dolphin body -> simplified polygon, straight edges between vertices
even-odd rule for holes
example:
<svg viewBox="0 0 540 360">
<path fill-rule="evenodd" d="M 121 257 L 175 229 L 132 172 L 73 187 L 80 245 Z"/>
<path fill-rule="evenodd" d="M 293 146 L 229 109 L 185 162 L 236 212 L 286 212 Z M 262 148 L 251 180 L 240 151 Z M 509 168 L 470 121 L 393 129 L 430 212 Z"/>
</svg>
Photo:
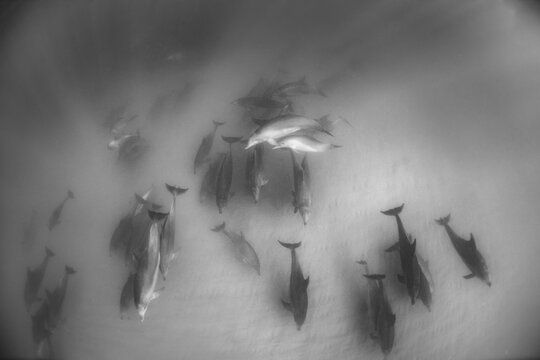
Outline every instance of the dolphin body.
<svg viewBox="0 0 540 360">
<path fill-rule="evenodd" d="M 213 121 L 214 127 L 213 131 L 204 137 L 199 147 L 194 160 L 194 173 L 196 173 L 197 168 L 203 164 L 208 161 L 208 156 L 212 147 L 217 129 L 220 126 L 224 124 L 224 122 Z"/>
<path fill-rule="evenodd" d="M 276 145 L 272 148 L 275 149 L 288 148 L 296 152 L 314 152 L 318 153 L 327 151 L 332 149 L 342 147 L 339 145 L 331 144 L 322 142 L 308 135 L 299 135 L 295 134 L 284 137 L 276 140 Z"/>
<path fill-rule="evenodd" d="M 366 272 L 363 276 L 368 279 L 368 290 L 370 317 L 372 323 L 373 331 L 370 336 L 379 341 L 382 352 L 386 355 L 392 350 L 394 342 L 394 328 L 396 317 L 392 310 L 382 281 L 385 277 L 385 275 L 377 274 L 370 274 L 367 265 L 366 261 L 360 261 L 357 263 L 365 265 Z"/>
<path fill-rule="evenodd" d="M 260 263 L 257 254 L 252 246 L 245 238 L 242 232 L 239 234 L 234 233 L 230 231 L 226 230 L 226 223 L 224 222 L 220 225 L 219 225 L 212 229 L 212 231 L 217 232 L 222 232 L 230 239 L 232 243 L 234 248 L 235 256 L 238 260 L 252 267 L 257 271 L 258 275 L 260 275 Z"/>
<path fill-rule="evenodd" d="M 60 217 L 65 204 L 66 203 L 68 199 L 73 199 L 74 195 L 72 191 L 68 190 L 68 193 L 65 199 L 55 208 L 50 217 L 48 226 L 49 230 L 52 230 L 56 225 L 60 224 Z"/>
<path fill-rule="evenodd" d="M 26 308 L 30 309 L 31 304 L 38 299 L 37 295 L 44 277 L 46 269 L 51 257 L 55 255 L 50 249 L 46 248 L 46 254 L 43 260 L 39 266 L 32 270 L 28 268 L 24 292 L 24 297 Z"/>
<path fill-rule="evenodd" d="M 317 133 L 325 133 L 329 135 L 333 135 L 327 131 L 321 123 L 316 120 L 290 113 L 284 115 L 280 115 L 272 119 L 264 121 L 257 121 L 260 125 L 251 135 L 248 140 L 246 148 L 247 149 L 261 142 L 267 142 L 272 145 L 277 145 L 277 140 L 284 137 L 300 131 L 307 131 Z"/>
<path fill-rule="evenodd" d="M 216 187 L 217 177 L 220 165 L 222 160 L 220 157 L 216 157 L 215 159 L 209 162 L 208 168 L 203 178 L 200 189 L 199 194 L 199 200 L 201 203 L 206 202 L 207 198 L 214 197 L 215 199 L 216 193 Z"/>
<path fill-rule="evenodd" d="M 256 204 L 258 202 L 261 188 L 268 183 L 268 180 L 264 178 L 263 172 L 264 168 L 263 158 L 264 148 L 264 144 L 257 144 L 249 154 L 246 161 L 245 174 L 247 186 Z"/>
<path fill-rule="evenodd" d="M 176 197 L 186 192 L 188 189 L 170 185 L 165 183 L 167 189 L 171 194 L 173 199 L 172 200 L 170 211 L 163 225 L 162 234 L 160 241 L 160 259 L 159 268 L 164 280 L 166 279 L 168 272 L 170 262 L 178 256 L 178 253 L 174 251 L 175 243 L 175 219 Z"/>
<path fill-rule="evenodd" d="M 142 254 L 135 255 L 136 259 L 136 270 L 134 282 L 134 302 L 139 315 L 140 321 L 144 322 L 145 314 L 151 301 L 155 299 L 159 296 L 159 292 L 156 291 L 156 287 L 159 270 L 160 256 L 160 235 L 161 226 L 159 223 L 167 217 L 169 213 L 158 213 L 148 209 L 148 215 L 152 223 L 149 230 L 148 238 L 146 249 Z"/>
<path fill-rule="evenodd" d="M 49 327 L 55 329 L 60 322 L 60 318 L 62 310 L 62 306 L 67 292 L 67 288 L 69 276 L 75 274 L 76 272 L 73 268 L 66 265 L 64 274 L 60 281 L 60 284 L 51 292 L 46 289 L 47 300 L 49 304 L 50 313 L 49 320 Z"/>
<path fill-rule="evenodd" d="M 466 279 L 470 279 L 474 277 L 477 277 L 489 286 L 491 286 L 491 282 L 489 272 L 484 258 L 478 249 L 472 232 L 468 241 L 458 236 L 448 224 L 450 220 L 450 214 L 435 221 L 440 225 L 443 226 L 448 234 L 451 241 L 459 256 L 472 273 L 462 276 Z"/>
<path fill-rule="evenodd" d="M 309 283 L 309 275 L 305 280 L 296 254 L 295 249 L 301 245 L 301 242 L 290 244 L 277 241 L 283 246 L 291 250 L 291 256 L 292 260 L 291 265 L 291 270 L 289 292 L 290 302 L 282 301 L 282 303 L 286 309 L 292 312 L 295 321 L 297 325 L 297 330 L 300 330 L 305 320 L 308 307 L 308 297 L 307 290 Z"/>
<path fill-rule="evenodd" d="M 404 203 L 399 207 L 381 212 L 385 215 L 392 216 L 396 218 L 398 229 L 398 242 L 384 251 L 389 252 L 399 250 L 402 270 L 403 270 L 403 275 L 397 275 L 399 281 L 406 284 L 409 296 L 411 300 L 411 304 L 414 304 L 417 297 L 418 297 L 420 285 L 420 277 L 416 255 L 416 239 L 411 243 L 408 238 L 401 220 L 399 216 L 404 206 Z"/>
<path fill-rule="evenodd" d="M 294 213 L 299 212 L 302 217 L 304 225 L 308 223 L 311 211 L 311 193 L 310 189 L 311 185 L 309 166 L 307 160 L 307 156 L 305 156 L 301 164 L 298 163 L 293 151 L 291 151 L 291 156 L 293 164 L 293 189 L 292 193 L 293 199 Z"/>
<path fill-rule="evenodd" d="M 230 190 L 232 182 L 233 165 L 232 156 L 232 144 L 241 140 L 241 137 L 228 137 L 222 136 L 222 139 L 229 144 L 229 152 L 223 158 L 221 162 L 219 167 L 216 185 L 216 202 L 220 215 L 222 212 L 223 208 L 227 205 L 230 194 Z"/>
</svg>

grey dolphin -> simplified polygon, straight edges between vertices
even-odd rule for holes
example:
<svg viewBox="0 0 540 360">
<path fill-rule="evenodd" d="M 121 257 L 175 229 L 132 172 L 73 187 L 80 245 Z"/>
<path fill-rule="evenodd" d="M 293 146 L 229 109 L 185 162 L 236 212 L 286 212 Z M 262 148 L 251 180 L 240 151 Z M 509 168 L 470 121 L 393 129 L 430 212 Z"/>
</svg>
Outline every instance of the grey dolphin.
<svg viewBox="0 0 540 360">
<path fill-rule="evenodd" d="M 357 263 L 365 265 L 366 269 L 366 274 L 362 275 L 368 279 L 368 292 L 372 324 L 374 331 L 371 335 L 371 337 L 379 341 L 382 352 L 386 355 L 392 350 L 394 342 L 394 328 L 396 317 L 393 312 L 386 293 L 383 282 L 385 275 L 379 274 L 369 274 L 366 261 L 360 261 Z"/>
<path fill-rule="evenodd" d="M 170 211 L 163 225 L 162 234 L 160 241 L 160 270 L 164 280 L 166 279 L 168 272 L 170 261 L 176 258 L 178 254 L 175 250 L 175 219 L 176 197 L 186 192 L 189 189 L 170 185 L 165 183 L 166 188 L 171 194 L 173 199 L 172 200 Z"/>
<path fill-rule="evenodd" d="M 160 222 L 166 219 L 169 213 L 158 213 L 148 209 L 148 215 L 152 222 L 150 227 L 145 250 L 142 254 L 135 255 L 136 259 L 136 272 L 134 284 L 134 302 L 138 312 L 141 322 L 144 322 L 145 314 L 151 301 L 155 299 L 159 296 L 159 292 L 156 291 L 156 287 L 159 270 L 160 256 Z"/>
<path fill-rule="evenodd" d="M 260 190 L 264 185 L 268 183 L 268 180 L 264 178 L 263 172 L 264 168 L 264 159 L 263 155 L 264 151 L 264 144 L 257 144 L 253 149 L 248 155 L 247 157 L 245 170 L 246 182 L 248 189 L 252 195 L 256 204 L 258 202 L 260 194 Z"/>
<path fill-rule="evenodd" d="M 414 304 L 419 292 L 420 282 L 420 277 L 417 264 L 416 253 L 416 239 L 411 243 L 408 238 L 399 215 L 403 208 L 404 204 L 400 206 L 386 211 L 381 211 L 384 215 L 393 216 L 396 218 L 398 229 L 398 242 L 393 245 L 384 251 L 389 252 L 399 250 L 401 264 L 403 275 L 398 275 L 398 280 L 401 282 L 406 284 L 411 303 Z"/>
<path fill-rule="evenodd" d="M 207 198 L 216 196 L 216 188 L 217 176 L 222 159 L 222 158 L 218 156 L 209 162 L 208 168 L 202 180 L 200 189 L 199 194 L 199 200 L 201 203 L 205 202 Z"/>
<path fill-rule="evenodd" d="M 67 292 L 67 288 L 69 276 L 75 274 L 76 272 L 73 268 L 66 265 L 64 274 L 60 281 L 60 284 L 51 292 L 46 289 L 47 298 L 50 308 L 49 327 L 55 329 L 60 322 L 60 318 L 62 310 L 62 306 Z"/>
<path fill-rule="evenodd" d="M 242 232 L 239 234 L 234 233 L 225 229 L 226 224 L 224 221 L 222 224 L 217 226 L 212 229 L 212 231 L 217 232 L 222 232 L 230 239 L 232 243 L 234 248 L 235 256 L 238 260 L 254 268 L 260 276 L 260 263 L 257 254 L 252 246 L 245 238 Z"/>
<path fill-rule="evenodd" d="M 484 258 L 478 249 L 472 232 L 468 241 L 458 236 L 448 224 L 450 220 L 450 214 L 445 217 L 436 220 L 437 223 L 445 228 L 451 241 L 459 256 L 472 273 L 464 276 L 465 279 L 469 279 L 475 277 L 479 278 L 489 286 L 491 286 L 491 282 L 489 272 Z"/>
<path fill-rule="evenodd" d="M 202 140 L 195 157 L 194 162 L 194 173 L 196 173 L 197 168 L 201 166 L 204 163 L 208 161 L 208 156 L 212 147 L 217 129 L 220 126 L 224 124 L 224 122 L 213 121 L 214 127 L 213 131 L 205 136 Z"/>
<path fill-rule="evenodd" d="M 66 197 L 53 211 L 49 219 L 49 223 L 48 226 L 49 230 L 52 230 L 56 225 L 60 224 L 60 217 L 64 206 L 68 199 L 73 199 L 74 195 L 72 191 L 68 190 L 68 193 Z"/>
<path fill-rule="evenodd" d="M 305 280 L 296 254 L 295 249 L 301 245 L 301 242 L 290 244 L 277 241 L 283 246 L 291 250 L 291 270 L 289 291 L 290 303 L 282 300 L 282 303 L 286 309 L 292 312 L 295 321 L 297 325 L 297 329 L 300 330 L 305 320 L 308 307 L 308 297 L 307 290 L 309 283 L 309 275 Z"/>
<path fill-rule="evenodd" d="M 222 139 L 229 144 L 229 150 L 228 154 L 224 157 L 219 167 L 216 185 L 216 203 L 220 214 L 222 213 L 222 209 L 227 205 L 230 194 L 230 190 L 232 182 L 233 169 L 232 150 L 232 144 L 241 140 L 241 137 L 228 137 L 222 136 Z"/>
<path fill-rule="evenodd" d="M 309 166 L 307 160 L 307 155 L 305 155 L 301 165 L 298 162 L 292 150 L 290 151 L 293 164 L 293 189 L 292 193 L 293 199 L 294 213 L 299 212 L 302 217 L 304 225 L 307 225 L 311 212 L 311 189 L 310 191 L 311 183 Z"/>
<path fill-rule="evenodd" d="M 29 309 L 32 303 L 38 299 L 37 295 L 39 291 L 41 284 L 45 274 L 46 269 L 51 257 L 55 255 L 49 248 L 46 248 L 46 254 L 44 258 L 39 266 L 32 270 L 28 268 L 24 292 L 24 297 L 26 308 Z"/>
<path fill-rule="evenodd" d="M 130 273 L 123 286 L 120 298 L 120 316 L 122 320 L 126 314 L 134 303 L 134 288 L 135 272 Z"/>
</svg>

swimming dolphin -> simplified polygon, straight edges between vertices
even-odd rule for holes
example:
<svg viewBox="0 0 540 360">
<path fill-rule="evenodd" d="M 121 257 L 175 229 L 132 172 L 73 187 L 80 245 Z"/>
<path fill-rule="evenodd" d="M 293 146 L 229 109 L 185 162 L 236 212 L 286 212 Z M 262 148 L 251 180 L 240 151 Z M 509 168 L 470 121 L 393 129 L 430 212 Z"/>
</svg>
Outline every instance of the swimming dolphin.
<svg viewBox="0 0 540 360">
<path fill-rule="evenodd" d="M 159 296 L 159 292 L 156 291 L 156 287 L 159 270 L 160 256 L 160 222 L 164 220 L 170 214 L 166 213 L 159 213 L 148 209 L 148 215 L 152 223 L 150 227 L 146 249 L 142 254 L 135 255 L 136 259 L 136 271 L 134 285 L 134 301 L 141 322 L 144 322 L 145 314 L 151 301 L 155 299 Z"/>
<path fill-rule="evenodd" d="M 120 316 L 122 320 L 126 314 L 134 304 L 134 288 L 135 272 L 130 273 L 123 286 L 120 298 Z"/>
<path fill-rule="evenodd" d="M 232 181 L 233 168 L 232 151 L 232 144 L 241 140 L 241 137 L 228 137 L 222 136 L 222 139 L 229 144 L 229 150 L 228 154 L 224 157 L 219 167 L 216 185 L 216 203 L 220 214 L 222 213 L 222 209 L 227 205 L 230 194 L 230 192 Z"/>
<path fill-rule="evenodd" d="M 221 164 L 222 158 L 218 156 L 209 162 L 208 168 L 203 178 L 200 189 L 199 194 L 199 201 L 202 203 L 206 201 L 206 199 L 211 197 L 215 198 L 216 194 L 216 185 L 219 168 Z M 221 154 L 224 156 L 226 154 Z"/>
<path fill-rule="evenodd" d="M 289 289 L 290 303 L 282 300 L 282 303 L 286 309 L 292 312 L 295 321 L 297 325 L 297 329 L 300 330 L 305 320 L 308 306 L 308 299 L 307 288 L 309 284 L 309 275 L 305 280 L 296 254 L 295 249 L 301 245 L 301 242 L 290 244 L 277 241 L 283 246 L 291 250 L 292 261 L 291 266 L 290 285 Z"/>
<path fill-rule="evenodd" d="M 399 250 L 402 270 L 404 275 L 397 275 L 399 281 L 406 284 L 409 296 L 411 300 L 411 304 L 414 304 L 419 292 L 420 282 L 420 275 L 418 269 L 416 255 L 416 239 L 411 243 L 408 238 L 399 215 L 405 205 L 403 204 L 399 207 L 384 211 L 380 211 L 385 215 L 392 216 L 396 218 L 398 229 L 398 242 L 393 245 L 384 251 L 389 252 Z"/>
<path fill-rule="evenodd" d="M 208 156 L 212 147 L 217 129 L 220 125 L 226 124 L 223 122 L 213 121 L 214 127 L 213 131 L 205 136 L 202 140 L 195 157 L 194 162 L 194 173 L 196 173 L 197 168 L 201 166 L 204 163 L 208 161 Z"/>
<path fill-rule="evenodd" d="M 260 125 L 252 134 L 249 138 L 246 148 L 247 149 L 261 142 L 267 142 L 272 145 L 277 145 L 277 139 L 287 136 L 300 131 L 309 131 L 323 133 L 330 135 L 333 135 L 328 131 L 316 120 L 293 114 L 284 114 L 269 120 L 261 121 L 257 121 Z"/>
<path fill-rule="evenodd" d="M 46 248 L 46 254 L 44 258 L 39 266 L 32 270 L 28 268 L 24 292 L 24 299 L 27 310 L 29 310 L 31 305 L 34 301 L 38 300 L 38 293 L 43 279 L 45 274 L 46 269 L 51 257 L 55 255 L 49 248 Z"/>
<path fill-rule="evenodd" d="M 211 230 L 215 232 L 223 232 L 231 241 L 233 245 L 236 258 L 242 262 L 254 268 L 260 276 L 260 264 L 259 259 L 254 249 L 250 243 L 246 240 L 242 232 L 239 234 L 234 233 L 225 229 L 226 225 L 224 221 L 222 224 L 215 227 Z"/>
<path fill-rule="evenodd" d="M 276 144 L 272 149 L 277 149 L 288 148 L 296 152 L 324 152 L 332 149 L 342 147 L 339 145 L 324 143 L 308 135 L 301 135 L 293 134 L 276 140 Z"/>
<path fill-rule="evenodd" d="M 49 230 L 52 230 L 56 225 L 60 224 L 60 217 L 64 206 L 68 199 L 73 199 L 74 195 L 72 191 L 68 190 L 68 193 L 66 197 L 54 210 L 50 217 L 48 226 Z"/>
<path fill-rule="evenodd" d="M 253 149 L 248 155 L 247 157 L 245 170 L 246 182 L 248 189 L 252 195 L 256 204 L 258 202 L 260 194 L 260 190 L 264 185 L 268 183 L 268 180 L 264 178 L 263 172 L 264 168 L 263 158 L 264 146 L 263 144 L 257 144 Z"/>
<path fill-rule="evenodd" d="M 170 211 L 163 225 L 162 234 L 160 241 L 160 270 L 164 280 L 166 279 L 168 272 L 170 261 L 174 260 L 178 256 L 178 252 L 175 252 L 175 218 L 176 196 L 180 195 L 186 192 L 188 189 L 170 185 L 165 183 L 166 188 L 171 194 L 173 199 L 172 200 Z"/>
<path fill-rule="evenodd" d="M 385 277 L 385 275 L 379 274 L 369 274 L 366 261 L 360 261 L 357 263 L 365 265 L 366 269 L 366 273 L 362 275 L 368 279 L 368 285 L 369 307 L 373 329 L 374 330 L 371 334 L 371 337 L 379 341 L 382 352 L 386 355 L 392 350 L 394 341 L 394 328 L 396 317 L 392 310 L 382 281 Z"/>
<path fill-rule="evenodd" d="M 301 165 L 297 161 L 293 151 L 291 151 L 291 156 L 293 164 L 293 189 L 292 193 L 293 199 L 294 213 L 299 212 L 303 220 L 305 226 L 308 223 L 311 211 L 311 194 L 310 189 L 311 185 L 310 176 L 310 172 L 307 160 L 307 155 L 305 155 Z"/>
<path fill-rule="evenodd" d="M 53 329 L 57 327 L 60 322 L 60 318 L 62 310 L 62 306 L 67 292 L 67 288 L 69 276 L 75 274 L 76 272 L 73 268 L 66 265 L 64 274 L 60 281 L 60 284 L 51 292 L 46 289 L 47 300 L 49 304 L 50 311 L 49 322 L 49 327 Z"/>
<path fill-rule="evenodd" d="M 477 277 L 491 287 L 491 282 L 489 272 L 484 258 L 478 249 L 472 232 L 468 241 L 458 236 L 448 224 L 450 220 L 450 214 L 445 217 L 436 220 L 437 223 L 445 228 L 452 243 L 458 254 L 471 272 L 470 274 L 463 276 L 466 279 L 470 279 L 474 277 Z"/>
<path fill-rule="evenodd" d="M 315 94 L 320 96 L 327 97 L 325 93 L 318 88 L 314 86 L 307 83 L 305 76 L 300 79 L 296 81 L 289 82 L 282 85 L 273 90 L 272 95 L 277 96 L 285 97 L 290 96 L 294 96 Z"/>
</svg>

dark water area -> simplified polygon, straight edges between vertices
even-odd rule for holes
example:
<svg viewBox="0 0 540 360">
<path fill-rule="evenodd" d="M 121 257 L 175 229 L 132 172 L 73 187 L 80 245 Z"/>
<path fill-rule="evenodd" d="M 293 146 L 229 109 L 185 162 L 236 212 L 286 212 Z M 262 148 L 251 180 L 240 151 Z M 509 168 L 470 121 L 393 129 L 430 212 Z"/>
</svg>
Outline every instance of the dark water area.
<svg viewBox="0 0 540 360">
<path fill-rule="evenodd" d="M 357 260 L 367 259 L 371 272 L 387 274 L 383 284 L 396 317 L 394 346 L 386 359 L 495 359 L 540 357 L 540 285 L 539 268 L 540 158 L 540 15 L 534 2 L 480 1 L 467 2 L 319 1 L 159 1 L 5 1 L 0 7 L 0 162 L 1 173 L 0 310 L 1 357 L 32 358 L 36 356 L 30 316 L 40 305 L 26 309 L 24 296 L 28 268 L 34 269 L 43 261 L 46 246 L 52 251 L 38 295 L 60 288 L 66 264 L 77 272 L 69 276 L 59 322 L 50 338 L 56 359 L 329 359 L 384 359 L 379 344 L 370 337 L 368 283 Z M 323 139 L 342 147 L 308 155 L 311 179 L 312 212 L 306 226 L 292 204 L 293 168 L 289 152 L 265 144 L 264 184 L 257 204 L 246 189 L 245 166 L 248 155 L 244 143 L 232 144 L 232 196 L 220 215 L 213 197 L 200 203 L 200 188 L 207 162 L 194 173 L 193 162 L 202 138 L 213 130 L 212 121 L 226 122 L 217 128 L 210 155 L 230 151 L 221 136 L 248 138 L 257 127 L 234 101 L 248 94 L 262 78 L 282 84 L 304 78 L 326 94 L 293 97 L 294 111 L 314 120 L 327 115 L 334 135 Z M 141 195 L 153 185 L 149 200 L 169 212 L 172 198 L 164 183 L 190 189 L 176 198 L 175 229 L 176 259 L 171 261 L 166 281 L 158 274 L 159 297 L 151 302 L 142 323 L 133 309 L 120 318 L 120 296 L 134 256 L 109 255 L 110 239 L 120 220 L 134 210 L 134 193 Z M 416 238 L 416 252 L 427 261 L 434 282 L 431 312 L 419 301 L 412 306 L 405 286 L 395 276 L 403 273 L 398 253 L 384 251 L 397 241 L 396 220 L 379 212 L 405 203 L 401 216 L 406 231 Z M 305 277 L 309 276 L 307 317 L 300 332 L 280 299 L 288 299 L 291 253 L 276 241 L 303 243 L 296 251 Z M 462 277 L 471 273 L 456 253 L 444 229 L 434 221 L 450 213 L 455 233 L 468 240 L 471 232 L 488 266 L 492 285 Z M 228 230 L 245 236 L 258 254 L 261 275 L 237 258 L 233 240 L 210 230 L 225 221 Z M 75 196 L 66 200 L 55 224 L 51 217 L 70 189 Z M 146 244 L 149 222 L 136 227 L 141 243 Z M 254 114 L 262 119 L 273 112 L 264 110 Z M 123 143 L 114 136 L 131 136 Z"/>
</svg>

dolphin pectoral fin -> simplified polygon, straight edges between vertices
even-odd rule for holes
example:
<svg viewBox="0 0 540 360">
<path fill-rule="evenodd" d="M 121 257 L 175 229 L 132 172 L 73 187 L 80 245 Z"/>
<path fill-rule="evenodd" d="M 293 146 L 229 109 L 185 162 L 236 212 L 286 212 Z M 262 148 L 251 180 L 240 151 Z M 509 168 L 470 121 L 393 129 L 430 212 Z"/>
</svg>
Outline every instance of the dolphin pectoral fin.
<svg viewBox="0 0 540 360">
<path fill-rule="evenodd" d="M 469 274 L 462 277 L 465 279 L 470 279 L 474 277 L 475 277 L 475 275 L 471 273 L 472 274 Z"/>
<path fill-rule="evenodd" d="M 406 280 L 405 282 L 405 277 L 403 275 L 399 274 L 397 274 L 397 278 L 400 283 L 405 284 Z"/>
<path fill-rule="evenodd" d="M 286 302 L 283 300 L 281 300 L 282 303 L 286 310 L 289 310 L 287 311 L 293 312 L 292 307 L 290 303 Z"/>
<path fill-rule="evenodd" d="M 396 243 L 385 250 L 385 252 L 391 252 L 399 250 L 399 242 L 396 242 Z"/>
</svg>

